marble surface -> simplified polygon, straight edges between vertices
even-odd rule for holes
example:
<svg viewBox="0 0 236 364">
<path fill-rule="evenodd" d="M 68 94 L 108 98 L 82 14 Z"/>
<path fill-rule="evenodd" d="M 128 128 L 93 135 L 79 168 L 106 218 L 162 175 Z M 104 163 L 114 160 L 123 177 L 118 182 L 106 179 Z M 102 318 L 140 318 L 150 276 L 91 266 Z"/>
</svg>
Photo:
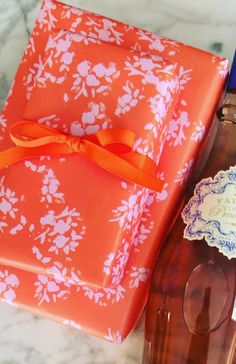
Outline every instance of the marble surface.
<svg viewBox="0 0 236 364">
<path fill-rule="evenodd" d="M 132 333 L 123 344 L 118 346 L 90 337 L 63 326 L 7 305 L 0 302 L 0 364 L 101 364 L 128 364 L 141 363 L 143 340 L 143 323 Z M 207 50 L 226 57 L 232 60 L 233 53 L 236 46 L 236 0 L 230 0 L 170 0 L 118 0 L 114 1 L 108 0 L 68 0 L 64 2 L 78 5 L 82 7 L 153 31 L 164 36 L 170 37 Z M 0 0 L 0 108 L 3 104 L 21 58 L 40 6 L 41 0 Z"/>
</svg>

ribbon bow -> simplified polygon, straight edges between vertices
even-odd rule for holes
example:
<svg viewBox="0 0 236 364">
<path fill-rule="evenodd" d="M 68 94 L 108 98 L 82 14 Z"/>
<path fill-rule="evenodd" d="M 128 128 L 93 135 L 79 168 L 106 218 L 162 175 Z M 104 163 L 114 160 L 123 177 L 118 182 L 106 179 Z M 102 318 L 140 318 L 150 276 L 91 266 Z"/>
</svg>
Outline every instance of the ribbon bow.
<svg viewBox="0 0 236 364">
<path fill-rule="evenodd" d="M 155 178 L 156 166 L 153 160 L 148 157 L 132 151 L 135 139 L 135 135 L 132 131 L 125 129 L 109 129 L 97 131 L 93 135 L 78 137 L 68 135 L 56 129 L 30 121 L 23 120 L 14 124 L 10 129 L 10 137 L 16 146 L 0 152 L 0 170 L 22 160 L 44 155 L 55 156 L 76 153 L 80 153 L 84 155 L 98 166 L 111 173 L 129 181 L 158 192 L 162 191 L 164 181 Z"/>
</svg>

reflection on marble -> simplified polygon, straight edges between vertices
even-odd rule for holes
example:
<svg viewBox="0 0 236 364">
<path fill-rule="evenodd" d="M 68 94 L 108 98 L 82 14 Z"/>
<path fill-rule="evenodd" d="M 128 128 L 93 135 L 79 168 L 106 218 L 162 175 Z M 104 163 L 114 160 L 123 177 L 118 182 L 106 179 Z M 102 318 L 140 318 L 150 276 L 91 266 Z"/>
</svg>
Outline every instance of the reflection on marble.
<svg viewBox="0 0 236 364">
<path fill-rule="evenodd" d="M 99 363 L 108 364 L 130 364 L 141 363 L 143 335 L 142 325 L 119 347 L 85 335 L 74 330 L 1 303 L 0 308 L 0 364 L 95 364 Z M 170 0 L 118 0 L 114 1 L 108 0 L 66 0 L 65 2 L 78 5 L 82 7 L 131 24 L 151 30 L 159 34 L 188 43 L 226 57 L 231 60 L 236 46 L 236 0 L 230 0 Z M 27 42 L 28 37 L 32 29 L 40 4 L 42 0 L 0 0 L 0 108 L 4 101 Z"/>
</svg>

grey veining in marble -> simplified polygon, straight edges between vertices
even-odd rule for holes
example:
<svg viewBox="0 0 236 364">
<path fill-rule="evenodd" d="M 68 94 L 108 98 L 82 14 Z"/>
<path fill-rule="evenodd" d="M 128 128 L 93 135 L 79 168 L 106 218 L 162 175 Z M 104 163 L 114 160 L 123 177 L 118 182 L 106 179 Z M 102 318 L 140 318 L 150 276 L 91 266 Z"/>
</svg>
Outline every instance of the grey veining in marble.
<svg viewBox="0 0 236 364">
<path fill-rule="evenodd" d="M 143 333 L 141 328 L 133 334 L 121 345 L 115 345 L 86 335 L 62 325 L 33 315 L 5 304 L 0 304 L 0 363 L 3 364 L 118 364 L 134 364 L 139 363 L 142 351 L 142 339 Z"/>
<path fill-rule="evenodd" d="M 0 302 L 0 364 L 132 364 L 141 363 L 143 336 L 142 324 L 122 345 L 117 346 L 86 335 L 69 328 L 42 318 L 37 317 L 32 314 Z M 68 0 L 64 2 L 78 5 L 82 7 L 131 24 L 151 30 L 157 33 L 216 53 L 231 59 L 236 45 L 236 0 L 115 0 Z M 21 58 L 38 12 L 41 0 L 0 0 L 0 108 L 3 104 Z"/>
</svg>

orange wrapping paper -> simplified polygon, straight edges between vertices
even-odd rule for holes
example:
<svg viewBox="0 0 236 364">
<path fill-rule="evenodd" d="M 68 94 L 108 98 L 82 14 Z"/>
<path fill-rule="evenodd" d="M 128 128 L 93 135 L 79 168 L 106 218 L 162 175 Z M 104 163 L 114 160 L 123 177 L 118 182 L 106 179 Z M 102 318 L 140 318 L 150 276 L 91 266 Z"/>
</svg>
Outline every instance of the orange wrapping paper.
<svg viewBox="0 0 236 364">
<path fill-rule="evenodd" d="M 36 273 L 55 275 L 55 264 L 62 264 L 67 271 L 64 278 L 72 282 L 71 274 L 79 276 L 80 280 L 98 286 L 113 286 L 119 284 L 124 273 L 126 262 L 124 261 L 118 266 L 112 263 L 119 260 L 119 252 L 125 248 L 127 256 L 129 254 L 148 194 L 147 190 L 130 183 L 124 188 L 119 177 L 112 175 L 97 167 L 81 154 L 77 153 L 63 158 L 51 158 L 46 162 L 33 159 L 10 166 L 3 174 L 2 183 L 13 191 L 17 200 L 11 212 L 3 206 L 3 222 L 2 231 L 5 235 L 1 245 L 1 263 L 20 267 Z M 44 51 L 40 53 L 38 63 L 34 63 L 25 76 L 28 90 L 28 101 L 23 114 L 23 119 L 54 127 L 67 134 L 80 137 L 96 133 L 99 129 L 124 128 L 131 130 L 136 133 L 136 144 L 143 148 L 142 154 L 149 155 L 157 164 L 165 141 L 167 125 L 176 104 L 179 88 L 175 65 L 164 59 L 118 45 L 116 46 L 79 33 L 63 21 L 51 31 Z M 12 143 L 6 136 L 4 145 L 9 147 Z M 117 270 L 113 275 L 108 274 L 108 263 L 110 271 Z M 16 242 L 15 249 L 10 248 Z M 8 120 L 8 128 L 12 124 Z M 20 182 L 16 176 L 21 176 Z"/>
<path fill-rule="evenodd" d="M 152 192 L 108 174 L 80 156 L 33 160 L 17 164 L 0 173 L 0 231 L 1 237 L 0 266 L 0 293 L 3 300 L 23 306 L 29 309 L 114 342 L 121 342 L 134 326 L 140 316 L 146 301 L 150 274 L 157 253 L 179 206 L 184 186 L 196 156 L 209 129 L 227 72 L 227 61 L 210 54 L 113 20 L 53 1 L 45 1 L 4 109 L 0 117 L 2 132 L 0 142 L 1 150 L 9 146 L 8 127 L 23 118 L 44 123 L 75 135 L 94 132 L 100 128 L 127 126 L 135 131 L 137 136 L 135 149 L 142 154 L 150 155 L 158 164 L 158 177 L 166 181 L 162 193 Z M 67 242 L 76 240 L 70 234 L 78 232 L 78 226 L 81 236 L 75 245 L 67 247 Z M 94 223 L 90 235 L 83 221 L 89 220 Z M 27 195 L 22 188 L 18 175 L 27 186 Z M 22 213 L 32 210 L 32 221 Z M 66 209 L 65 198 L 69 207 L 76 203 L 76 207 Z M 79 185 L 79 195 L 74 197 Z M 88 242 L 83 245 L 86 236 Z M 178 96 L 178 103 L 173 111 Z M 79 215 L 76 209 L 79 204 Z"/>
</svg>

